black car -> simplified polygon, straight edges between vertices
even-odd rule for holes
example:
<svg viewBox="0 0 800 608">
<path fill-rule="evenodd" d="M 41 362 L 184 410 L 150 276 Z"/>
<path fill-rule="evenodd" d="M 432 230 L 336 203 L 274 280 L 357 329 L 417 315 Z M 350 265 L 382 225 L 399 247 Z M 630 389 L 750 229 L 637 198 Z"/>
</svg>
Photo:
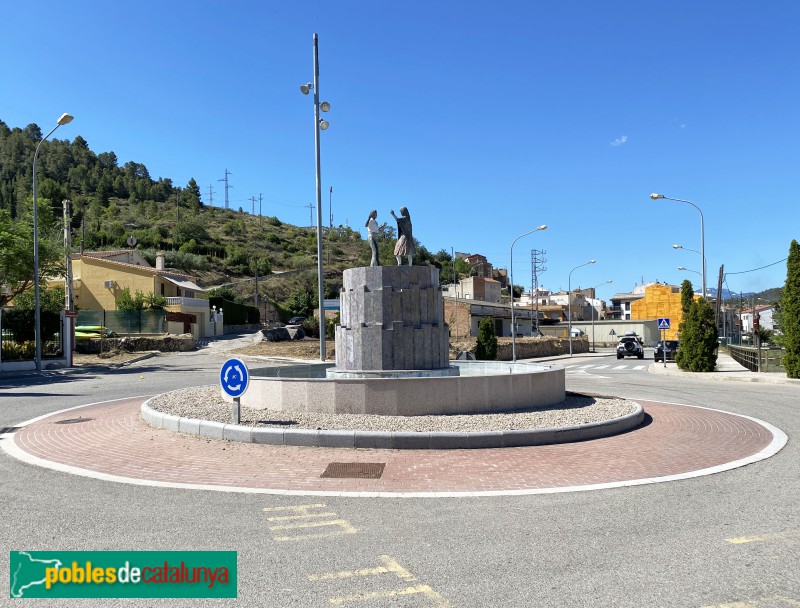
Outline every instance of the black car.
<svg viewBox="0 0 800 608">
<path fill-rule="evenodd" d="M 666 351 L 666 360 L 674 360 L 679 347 L 679 340 L 667 340 L 663 341 L 659 341 L 656 345 L 654 353 L 654 361 L 664 361 L 665 351 Z"/>
<path fill-rule="evenodd" d="M 291 318 L 287 324 L 288 325 L 302 325 L 304 322 L 306 318 L 302 316 L 296 316 Z"/>
</svg>

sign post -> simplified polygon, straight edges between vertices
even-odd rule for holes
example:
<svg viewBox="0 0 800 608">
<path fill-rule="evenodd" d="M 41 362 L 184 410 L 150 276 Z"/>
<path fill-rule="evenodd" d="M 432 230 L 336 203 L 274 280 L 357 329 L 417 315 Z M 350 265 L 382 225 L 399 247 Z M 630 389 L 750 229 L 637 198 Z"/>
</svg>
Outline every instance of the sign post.
<svg viewBox="0 0 800 608">
<path fill-rule="evenodd" d="M 224 392 L 228 395 L 233 398 L 233 407 L 232 414 L 233 424 L 240 424 L 240 397 L 246 391 L 249 384 L 249 372 L 245 363 L 241 359 L 233 358 L 226 361 L 222 366 L 220 372 L 220 384 Z"/>
<path fill-rule="evenodd" d="M 665 368 L 667 367 L 666 358 L 666 354 L 667 350 L 666 345 L 666 330 L 670 329 L 670 318 L 658 318 L 658 328 L 661 332 L 661 339 L 662 349 L 663 363 Z"/>
</svg>

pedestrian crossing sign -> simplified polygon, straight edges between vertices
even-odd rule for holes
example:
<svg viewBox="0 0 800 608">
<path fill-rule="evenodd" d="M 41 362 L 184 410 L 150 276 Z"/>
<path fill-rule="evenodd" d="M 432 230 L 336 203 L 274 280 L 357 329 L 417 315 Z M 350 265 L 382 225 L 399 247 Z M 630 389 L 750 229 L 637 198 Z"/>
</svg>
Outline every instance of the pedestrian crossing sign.
<svg viewBox="0 0 800 608">
<path fill-rule="evenodd" d="M 670 319 L 668 318 L 658 318 L 658 329 L 661 330 L 669 330 L 670 328 Z"/>
</svg>

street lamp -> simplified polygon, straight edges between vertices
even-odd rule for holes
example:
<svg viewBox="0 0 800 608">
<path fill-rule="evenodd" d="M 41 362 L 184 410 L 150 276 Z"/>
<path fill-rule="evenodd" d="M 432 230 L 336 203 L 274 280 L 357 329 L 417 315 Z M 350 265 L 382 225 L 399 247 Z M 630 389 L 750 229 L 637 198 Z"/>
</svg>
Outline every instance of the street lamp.
<svg viewBox="0 0 800 608">
<path fill-rule="evenodd" d="M 593 304 L 592 306 L 592 352 L 596 352 L 595 345 L 595 330 L 594 325 L 595 309 Z M 593 287 L 593 290 L 596 290 L 596 288 L 603 285 L 612 283 L 614 280 L 608 280 Z M 570 339 L 571 342 L 571 336 Z"/>
<path fill-rule="evenodd" d="M 45 141 L 61 126 L 67 124 L 73 120 L 73 116 L 65 112 L 58 120 L 56 126 L 45 136 L 40 141 L 36 146 L 33 162 L 33 237 L 34 259 L 34 305 L 35 327 L 35 365 L 37 373 L 41 371 L 41 360 L 42 356 L 40 292 L 39 269 L 38 230 L 38 209 L 37 186 L 37 176 L 36 167 L 38 154 L 41 144 Z"/>
<path fill-rule="evenodd" d="M 685 203 L 694 207 L 700 215 L 701 233 L 701 251 L 700 251 L 702 266 L 702 294 L 704 300 L 707 296 L 706 287 L 706 259 L 704 251 L 704 217 L 701 209 L 694 203 L 687 200 L 668 197 L 662 194 L 655 193 L 651 193 L 649 197 L 653 200 L 662 199 Z M 680 247 L 672 246 L 676 248 Z"/>
<path fill-rule="evenodd" d="M 569 274 L 568 281 L 568 328 L 569 352 L 570 358 L 573 354 L 572 344 L 571 323 L 571 275 L 574 270 L 583 266 L 596 263 L 596 260 L 592 259 L 585 263 L 577 266 L 572 269 Z"/>
<path fill-rule="evenodd" d="M 547 225 L 542 225 L 517 237 L 513 240 L 510 249 L 510 289 L 509 287 L 511 310 L 511 322 L 512 344 L 512 362 L 516 362 L 516 333 L 514 307 L 514 298 L 513 291 L 514 287 L 513 276 L 513 247 L 517 240 L 523 237 L 531 234 L 535 232 L 547 229 Z"/>
<path fill-rule="evenodd" d="M 314 118 L 315 140 L 317 224 L 317 249 L 318 283 L 319 324 L 320 342 L 320 361 L 326 361 L 325 336 L 324 296 L 323 273 L 322 244 L 322 208 L 321 185 L 320 146 L 320 130 L 328 130 L 329 122 L 320 118 L 320 110 L 326 112 L 330 110 L 330 105 L 327 101 L 319 102 L 319 73 L 318 50 L 318 35 L 313 33 L 313 42 L 314 82 L 300 85 L 300 92 L 307 96 L 313 88 L 314 98 Z"/>
<path fill-rule="evenodd" d="M 695 270 L 689 269 L 682 266 L 680 266 L 676 268 L 681 271 L 692 272 L 701 276 L 703 275 L 699 272 Z"/>
</svg>

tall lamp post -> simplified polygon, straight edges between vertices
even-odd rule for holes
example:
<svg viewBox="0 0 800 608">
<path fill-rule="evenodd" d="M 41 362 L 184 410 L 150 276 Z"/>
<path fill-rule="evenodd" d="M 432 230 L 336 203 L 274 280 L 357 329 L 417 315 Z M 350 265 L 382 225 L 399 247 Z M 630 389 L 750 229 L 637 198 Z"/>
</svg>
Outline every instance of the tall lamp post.
<svg viewBox="0 0 800 608">
<path fill-rule="evenodd" d="M 704 217 L 701 209 L 694 203 L 688 200 L 669 197 L 662 194 L 654 193 L 649 195 L 652 200 L 662 199 L 685 203 L 694 207 L 700 215 L 701 237 L 701 251 L 700 251 L 702 266 L 702 295 L 703 299 L 707 299 L 706 284 L 706 259 L 704 251 Z"/>
<path fill-rule="evenodd" d="M 314 109 L 315 147 L 316 171 L 316 197 L 317 219 L 317 250 L 318 284 L 319 323 L 320 343 L 320 361 L 326 361 L 325 334 L 324 290 L 323 279 L 322 236 L 322 208 L 321 185 L 320 146 L 320 130 L 326 130 L 330 124 L 325 120 L 320 118 L 320 111 L 326 112 L 330 110 L 330 105 L 327 101 L 319 102 L 319 73 L 318 50 L 318 35 L 313 33 L 313 69 L 314 79 L 313 83 L 307 83 L 300 86 L 300 92 L 306 95 L 313 89 Z"/>
<path fill-rule="evenodd" d="M 41 320 L 39 265 L 38 228 L 37 172 L 36 170 L 38 154 L 42 143 L 48 139 L 60 126 L 67 124 L 73 120 L 73 116 L 65 112 L 58 120 L 56 126 L 45 136 L 40 141 L 36 146 L 33 162 L 33 237 L 34 259 L 34 306 L 35 328 L 35 363 L 36 371 L 40 373 L 42 365 L 41 362 L 42 357 Z"/>
<path fill-rule="evenodd" d="M 592 352 L 596 352 L 595 345 L 595 329 L 594 325 L 595 311 L 594 305 L 592 305 Z M 613 280 L 608 280 L 593 287 L 593 290 L 596 290 L 600 286 L 607 284 L 613 283 Z M 571 336 L 570 339 L 571 342 Z"/>
<path fill-rule="evenodd" d="M 569 353 L 570 357 L 573 355 L 571 325 L 572 318 L 571 317 L 571 276 L 572 272 L 578 268 L 588 265 L 596 263 L 596 260 L 592 259 L 585 263 L 577 266 L 572 269 L 569 274 L 568 281 L 568 329 Z"/>
<path fill-rule="evenodd" d="M 547 225 L 542 225 L 517 237 L 513 240 L 510 249 L 510 289 L 509 287 L 511 310 L 511 322 L 512 344 L 512 362 L 516 362 L 516 332 L 515 323 L 514 300 L 513 289 L 514 291 L 513 272 L 513 247 L 517 240 L 523 237 L 531 234 L 535 232 L 547 229 Z"/>
</svg>

